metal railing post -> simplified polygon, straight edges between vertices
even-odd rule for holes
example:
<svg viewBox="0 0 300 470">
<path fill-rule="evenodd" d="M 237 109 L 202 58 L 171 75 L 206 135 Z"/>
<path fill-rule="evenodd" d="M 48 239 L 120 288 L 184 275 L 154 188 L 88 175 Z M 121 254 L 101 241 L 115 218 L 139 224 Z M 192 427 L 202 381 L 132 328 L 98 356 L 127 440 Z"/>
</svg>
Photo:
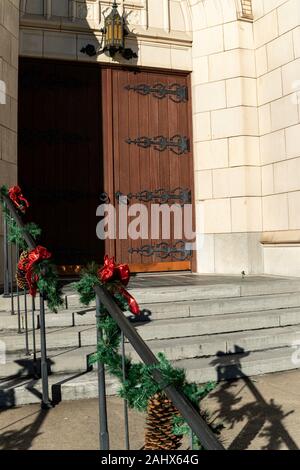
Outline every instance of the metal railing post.
<svg viewBox="0 0 300 470">
<path fill-rule="evenodd" d="M 20 295 L 18 283 L 17 281 L 16 286 L 17 304 L 18 325 L 18 333 L 20 334 L 22 333 L 21 328 L 21 314 L 20 299 Z M 19 245 L 20 244 L 16 243 L 16 249 L 15 247 L 16 255 L 16 259 L 18 259 L 19 255 Z"/>
<path fill-rule="evenodd" d="M 14 297 L 14 293 L 13 274 L 13 259 L 12 244 L 10 241 L 9 246 L 9 279 L 10 287 L 11 307 L 11 314 L 14 315 L 15 315 Z"/>
<path fill-rule="evenodd" d="M 34 372 L 35 375 L 37 375 L 37 366 L 36 347 L 36 336 L 35 317 L 35 306 L 34 297 L 32 297 L 32 336 L 33 354 Z"/>
<path fill-rule="evenodd" d="M 205 449 L 210 450 L 224 450 L 222 443 L 218 441 L 212 430 L 184 394 L 177 390 L 177 388 L 173 385 L 165 383 L 165 379 L 160 371 L 154 367 L 152 374 L 154 379 L 165 393 L 174 406 L 186 421 Z M 113 297 L 104 286 L 95 286 L 94 289 L 98 298 L 98 303 L 102 302 L 110 314 L 142 360 L 146 365 L 153 366 L 159 365 L 159 361 L 132 325 L 125 316 L 120 308 L 116 303 Z"/>
<path fill-rule="evenodd" d="M 37 323 L 40 330 L 41 369 L 42 389 L 42 401 L 41 405 L 43 409 L 48 409 L 52 407 L 49 397 L 48 368 L 46 341 L 45 310 L 44 297 L 42 292 L 40 294 L 40 312 L 37 316 Z M 23 237 L 30 251 L 36 248 L 36 244 L 34 239 L 30 233 L 26 230 L 26 226 L 23 221 L 20 215 L 16 209 L 13 203 L 8 196 L 3 195 L 2 197 L 5 204 L 9 211 L 11 216 L 19 228 L 23 229 Z M 10 291 L 12 307 L 12 314 L 14 314 L 13 268 L 12 253 L 12 244 L 8 243 L 7 255 L 8 261 L 8 277 L 10 285 Z M 36 346 L 35 329 L 36 331 L 34 314 L 36 307 L 35 302 L 33 297 L 32 302 L 32 318 L 33 340 L 33 354 L 36 372 Z M 24 289 L 24 304 L 26 344 L 26 348 L 29 353 L 28 322 L 28 309 L 27 304 L 26 289 Z M 16 290 L 18 314 L 18 332 L 21 333 L 21 320 L 20 297 L 19 287 L 17 282 Z M 19 247 L 16 243 L 16 258 L 18 263 L 19 255 Z M 6 234 L 8 228 L 6 225 Z"/>
<path fill-rule="evenodd" d="M 99 409 L 99 421 L 100 425 L 99 434 L 100 446 L 100 450 L 109 450 L 109 434 L 108 430 L 107 409 L 106 397 L 105 374 L 105 368 L 103 363 L 98 359 L 98 387 Z M 101 313 L 101 306 L 99 298 L 97 294 L 96 299 L 96 317 L 97 339 L 97 344 L 102 339 L 103 335 L 102 329 L 98 326 L 100 321 L 103 317 Z"/>
<path fill-rule="evenodd" d="M 130 450 L 129 426 L 128 409 L 128 403 L 126 399 L 124 399 L 124 420 L 125 438 L 125 442 L 126 450 Z M 126 359 L 125 348 L 125 337 L 123 331 L 121 331 L 121 342 L 122 360 L 122 364 L 123 382 L 125 382 L 126 378 L 126 364 L 125 357 Z"/>
<path fill-rule="evenodd" d="M 4 290 L 3 297 L 9 297 L 10 295 L 9 282 L 9 269 L 8 248 L 8 229 L 6 215 L 4 211 L 3 214 L 3 243 L 4 265 Z M 6 204 L 4 204 L 4 208 L 6 209 Z"/>
<path fill-rule="evenodd" d="M 44 299 L 43 294 L 40 294 L 40 336 L 41 358 L 41 368 L 42 390 L 42 401 L 41 405 L 42 409 L 48 409 L 52 407 L 49 397 L 48 374 L 48 363 L 47 359 L 46 338 L 45 315 L 45 310 Z"/>
<path fill-rule="evenodd" d="M 28 323 L 28 319 L 27 300 L 27 292 L 25 287 L 24 289 L 24 313 L 25 331 L 25 341 L 26 351 L 26 355 L 30 356 L 29 345 L 29 338 Z"/>
</svg>

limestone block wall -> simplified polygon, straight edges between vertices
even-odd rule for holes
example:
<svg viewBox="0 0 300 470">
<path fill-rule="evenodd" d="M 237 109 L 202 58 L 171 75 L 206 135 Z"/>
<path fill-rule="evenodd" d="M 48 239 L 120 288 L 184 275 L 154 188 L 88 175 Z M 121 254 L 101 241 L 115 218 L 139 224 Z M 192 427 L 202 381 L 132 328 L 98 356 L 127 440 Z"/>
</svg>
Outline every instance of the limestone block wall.
<svg viewBox="0 0 300 470">
<path fill-rule="evenodd" d="M 255 56 L 252 19 L 253 15 L 251 2 L 246 0 L 120 0 L 120 9 L 126 13 L 131 34 L 129 40 L 130 46 L 138 51 L 137 65 L 192 71 L 195 173 L 196 198 L 200 209 L 197 231 L 204 232 L 203 244 L 199 245 L 198 268 L 199 272 L 262 272 L 262 252 L 260 242 L 262 226 L 261 171 L 260 163 Z M 97 60 L 105 63 L 114 61 L 104 55 L 91 59 L 81 54 L 80 49 L 88 43 L 101 44 L 100 28 L 103 24 L 103 15 L 112 4 L 108 0 L 21 0 L 21 25 L 20 54 L 26 56 L 57 58 L 72 60 Z"/>
<path fill-rule="evenodd" d="M 119 0 L 120 8 L 125 12 L 131 33 L 128 39 L 129 45 L 138 52 L 137 65 L 192 71 L 193 133 L 196 199 L 198 204 L 197 228 L 205 237 L 199 237 L 198 272 L 260 273 L 264 272 L 283 273 L 285 253 L 298 253 L 295 243 L 300 242 L 300 217 L 297 210 L 300 196 L 299 102 L 297 92 L 299 86 L 300 36 L 300 0 Z M 114 60 L 104 55 L 92 59 L 81 54 L 80 49 L 88 43 L 101 44 L 99 30 L 103 24 L 103 15 L 112 4 L 110 0 L 20 0 L 20 54 L 26 56 L 109 62 Z M 16 7 L 19 2 L 8 1 Z M 292 268 L 291 274 L 298 271 Z"/>
<path fill-rule="evenodd" d="M 300 112 L 300 0 L 268 0 L 260 1 L 254 0 L 255 19 L 254 24 L 254 34 L 257 75 L 257 89 L 261 158 L 262 172 L 262 196 L 263 234 L 265 266 L 265 272 L 276 274 L 300 275 L 300 249 L 297 245 L 300 241 Z"/>
<path fill-rule="evenodd" d="M 17 117 L 18 69 L 18 45 L 19 31 L 19 0 L 0 0 L 0 186 L 4 184 L 12 185 L 16 183 L 17 177 Z M 3 227 L 1 211 L 0 212 L 0 265 L 2 268 L 2 241 Z M 0 267 L 0 284 L 2 280 L 3 271 Z"/>
</svg>

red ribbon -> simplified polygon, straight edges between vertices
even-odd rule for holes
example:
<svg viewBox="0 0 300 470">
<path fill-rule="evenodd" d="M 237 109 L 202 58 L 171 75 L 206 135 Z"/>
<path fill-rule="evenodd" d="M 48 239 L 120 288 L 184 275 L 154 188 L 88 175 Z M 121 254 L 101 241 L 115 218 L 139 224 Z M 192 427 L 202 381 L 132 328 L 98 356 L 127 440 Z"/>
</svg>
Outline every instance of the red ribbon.
<svg viewBox="0 0 300 470">
<path fill-rule="evenodd" d="M 128 283 L 130 278 L 130 271 L 128 265 L 122 264 L 116 264 L 114 257 L 111 258 L 107 255 L 105 255 L 104 260 L 104 266 L 98 270 L 98 276 L 101 282 L 105 283 L 113 281 L 120 281 L 126 287 Z"/>
<path fill-rule="evenodd" d="M 133 296 L 125 289 L 123 287 L 119 287 L 118 290 L 120 294 L 124 297 L 128 304 L 129 308 L 130 311 L 135 315 L 140 315 L 140 308 L 137 302 Z"/>
<path fill-rule="evenodd" d="M 38 276 L 33 271 L 36 264 L 41 261 L 45 260 L 50 259 L 52 255 L 46 248 L 38 245 L 35 249 L 30 251 L 27 258 L 18 262 L 18 268 L 26 273 L 26 279 L 28 283 L 30 295 L 36 297 Z"/>
<path fill-rule="evenodd" d="M 9 189 L 8 193 L 10 198 L 15 205 L 21 212 L 25 213 L 27 208 L 29 207 L 29 203 L 24 197 L 22 194 L 21 188 L 18 186 L 14 186 Z"/>
<path fill-rule="evenodd" d="M 123 286 L 127 286 L 130 279 L 130 271 L 128 265 L 124 264 L 116 264 L 114 257 L 110 258 L 108 255 L 105 255 L 104 260 L 104 266 L 98 270 L 98 276 L 100 281 L 104 284 L 114 281 L 119 281 Z M 140 314 L 140 309 L 138 304 L 132 295 L 122 286 L 114 285 L 114 293 L 119 292 L 127 302 L 130 310 L 133 314 L 138 315 Z"/>
</svg>

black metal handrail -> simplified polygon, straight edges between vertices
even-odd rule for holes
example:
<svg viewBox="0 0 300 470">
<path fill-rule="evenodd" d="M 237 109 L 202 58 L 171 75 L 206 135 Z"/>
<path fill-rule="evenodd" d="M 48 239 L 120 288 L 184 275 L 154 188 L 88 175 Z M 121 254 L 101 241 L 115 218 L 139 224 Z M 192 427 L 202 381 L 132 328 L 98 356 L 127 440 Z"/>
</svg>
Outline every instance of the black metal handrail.
<svg viewBox="0 0 300 470">
<path fill-rule="evenodd" d="M 23 229 L 23 236 L 30 250 L 35 249 L 37 245 L 36 244 L 34 239 L 31 234 L 26 231 L 26 226 L 20 216 L 15 206 L 9 197 L 5 195 L 1 195 L 2 198 L 12 217 L 15 221 L 19 228 Z"/>
<path fill-rule="evenodd" d="M 166 384 L 160 371 L 154 369 L 152 373 L 154 379 L 160 386 L 190 427 L 192 431 L 199 439 L 205 450 L 225 450 L 223 446 L 216 437 L 205 421 L 190 402 L 175 386 Z M 136 330 L 124 315 L 112 296 L 104 286 L 95 286 L 96 298 L 96 316 L 98 320 L 102 316 L 100 307 L 102 303 L 110 315 L 118 325 L 121 331 L 131 344 L 144 363 L 149 366 L 159 364 L 158 360 Z M 109 450 L 109 445 L 106 404 L 105 385 L 105 374 L 104 365 L 98 361 L 99 404 L 100 420 L 100 445 L 102 450 Z M 100 330 L 99 335 L 103 335 Z"/>
<path fill-rule="evenodd" d="M 40 374 L 42 381 L 42 408 L 47 408 L 51 407 L 51 402 L 49 396 L 48 371 L 48 365 L 46 341 L 45 310 L 45 297 L 43 292 L 40 292 L 40 312 L 39 317 L 40 339 L 40 353 L 41 357 L 40 362 Z M 4 282 L 4 295 L 7 296 L 7 295 L 11 296 L 12 302 L 12 314 L 14 314 L 14 294 L 13 283 L 12 260 L 8 261 L 8 237 L 7 222 L 4 214 L 4 267 L 5 271 Z M 31 234 L 26 230 L 26 226 L 13 203 L 9 197 L 3 194 L 2 193 L 1 197 L 12 218 L 20 229 L 22 229 L 22 235 L 29 249 L 31 250 L 36 249 L 37 245 Z M 35 330 L 35 303 L 33 298 L 32 305 L 32 323 L 33 345 L 33 353 L 34 369 L 37 374 Z M 25 325 L 26 349 L 26 354 L 29 355 L 28 329 L 27 314 L 27 293 L 25 288 L 24 291 Z M 20 321 L 20 311 L 19 292 L 17 286 L 17 304 L 19 332 L 21 334 Z M 18 255 L 19 248 L 15 247 Z"/>
</svg>

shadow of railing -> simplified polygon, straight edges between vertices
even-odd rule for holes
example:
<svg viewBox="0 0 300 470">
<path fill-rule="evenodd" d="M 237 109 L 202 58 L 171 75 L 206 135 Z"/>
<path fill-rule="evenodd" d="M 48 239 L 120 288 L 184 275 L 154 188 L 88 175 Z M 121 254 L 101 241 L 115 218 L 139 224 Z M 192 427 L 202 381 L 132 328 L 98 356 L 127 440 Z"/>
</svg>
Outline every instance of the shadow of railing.
<svg viewBox="0 0 300 470">
<path fill-rule="evenodd" d="M 50 412 L 49 408 L 44 410 L 39 410 L 35 419 L 33 422 L 20 428 L 5 431 L 4 429 L 0 429 L 0 450 L 26 450 L 30 449 L 35 438 L 36 438 L 41 434 L 40 429 L 46 419 L 49 412 Z M 14 423 L 11 425 L 6 426 L 11 427 Z"/>
<path fill-rule="evenodd" d="M 253 380 L 243 372 L 241 360 L 251 354 L 235 344 L 234 351 L 226 354 L 220 350 L 217 354 L 217 358 L 210 363 L 216 367 L 218 380 L 220 384 L 217 390 L 210 395 L 211 398 L 216 398 L 219 405 L 218 412 L 218 419 L 222 419 L 226 428 L 228 425 L 232 430 L 236 424 L 246 421 L 246 423 L 238 434 L 231 443 L 228 450 L 246 450 L 255 438 L 263 438 L 267 442 L 263 445 L 262 450 L 279 450 L 283 443 L 290 450 L 299 450 L 298 446 L 283 424 L 283 420 L 294 412 L 294 410 L 285 412 L 282 406 L 276 403 L 274 399 L 266 400 L 262 394 L 255 385 Z M 253 396 L 254 401 L 244 404 L 242 402 L 242 396 L 239 397 L 241 381 L 245 382 L 243 388 L 247 387 Z M 229 365 L 225 366 L 224 357 L 227 365 L 231 355 L 232 359 Z M 233 378 L 228 381 L 228 377 Z"/>
</svg>

